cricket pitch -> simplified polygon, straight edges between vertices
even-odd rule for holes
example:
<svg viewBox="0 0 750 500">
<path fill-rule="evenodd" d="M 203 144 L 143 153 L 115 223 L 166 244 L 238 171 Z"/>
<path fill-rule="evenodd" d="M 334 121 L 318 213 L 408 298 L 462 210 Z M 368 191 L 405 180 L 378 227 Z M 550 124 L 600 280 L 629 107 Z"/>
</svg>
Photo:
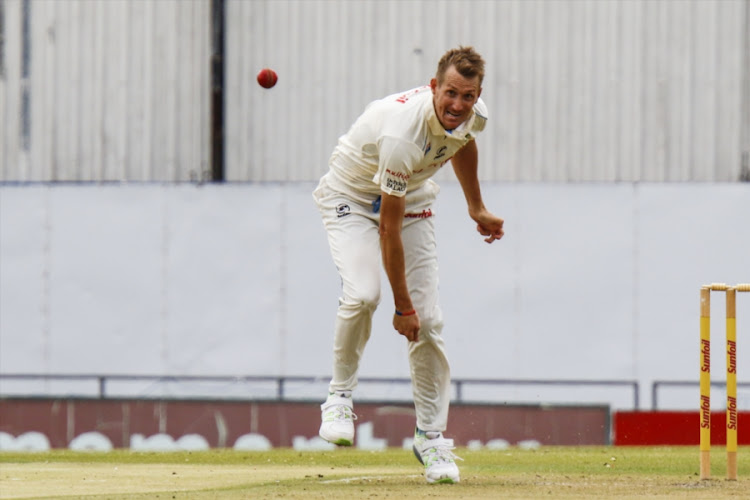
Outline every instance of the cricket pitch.
<svg viewBox="0 0 750 500">
<path fill-rule="evenodd" d="M 43 453 L 0 452 L 0 499 L 186 499 L 313 498 L 486 498 L 666 498 L 670 497 L 715 499 L 743 497 L 750 489 L 750 462 L 746 458 L 750 449 L 740 449 L 740 480 L 724 481 L 720 451 L 716 453 L 714 481 L 699 481 L 697 453 L 693 447 L 553 447 L 534 450 L 455 450 L 466 460 L 460 463 L 461 483 L 452 485 L 426 485 L 420 465 L 407 450 L 396 449 L 374 452 L 347 449 L 330 452 L 299 452 L 287 448 L 264 452 L 244 452 L 228 450 L 197 452 L 138 453 L 121 450 L 107 453 L 58 451 Z"/>
</svg>

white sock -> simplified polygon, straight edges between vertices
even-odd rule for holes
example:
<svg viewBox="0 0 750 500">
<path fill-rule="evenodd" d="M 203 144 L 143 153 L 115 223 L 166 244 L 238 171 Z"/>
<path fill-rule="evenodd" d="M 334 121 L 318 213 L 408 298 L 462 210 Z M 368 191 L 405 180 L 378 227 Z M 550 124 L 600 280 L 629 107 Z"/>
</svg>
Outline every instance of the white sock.
<svg viewBox="0 0 750 500">
<path fill-rule="evenodd" d="M 351 398 L 352 396 L 352 391 L 337 391 L 334 393 L 329 393 L 329 397 L 338 397 Z"/>
</svg>

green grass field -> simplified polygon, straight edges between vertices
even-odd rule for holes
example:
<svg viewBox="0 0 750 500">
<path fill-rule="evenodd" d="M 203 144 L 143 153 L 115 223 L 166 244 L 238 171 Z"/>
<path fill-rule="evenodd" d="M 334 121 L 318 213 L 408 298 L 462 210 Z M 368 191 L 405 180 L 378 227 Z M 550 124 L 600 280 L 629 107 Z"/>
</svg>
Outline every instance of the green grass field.
<svg viewBox="0 0 750 500">
<path fill-rule="evenodd" d="M 543 447 L 535 450 L 506 449 L 497 451 L 457 449 L 462 482 L 454 485 L 427 485 L 422 476 L 421 466 L 409 451 L 397 449 L 375 452 L 341 448 L 332 452 L 300 452 L 289 449 L 278 449 L 267 452 L 245 452 L 225 450 L 149 453 L 120 450 L 108 453 L 59 451 L 40 453 L 0 452 L 0 498 L 164 499 L 363 498 L 378 500 L 385 498 L 411 499 L 428 498 L 700 498 L 705 499 L 750 498 L 750 447 L 741 447 L 739 454 L 739 481 L 724 481 L 726 460 L 723 447 L 715 447 L 712 457 L 712 481 L 700 481 L 698 477 L 698 447 Z"/>
</svg>

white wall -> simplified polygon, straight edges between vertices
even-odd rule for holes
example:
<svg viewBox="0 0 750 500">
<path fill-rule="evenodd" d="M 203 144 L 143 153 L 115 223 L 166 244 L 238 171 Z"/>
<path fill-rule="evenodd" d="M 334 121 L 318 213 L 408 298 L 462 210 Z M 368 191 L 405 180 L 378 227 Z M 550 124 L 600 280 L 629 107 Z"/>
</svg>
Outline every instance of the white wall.
<svg viewBox="0 0 750 500">
<path fill-rule="evenodd" d="M 329 376 L 331 332 L 339 288 L 338 277 L 329 257 L 324 231 L 310 195 L 312 183 L 220 185 L 58 185 L 0 186 L 0 373 L 63 373 Z M 648 407 L 648 384 L 655 379 L 697 380 L 699 287 L 706 282 L 750 282 L 750 187 L 746 184 L 584 184 L 485 184 L 486 203 L 507 219 L 507 237 L 491 246 L 481 241 L 467 216 L 459 186 L 445 181 L 436 209 L 441 271 L 441 295 L 454 378 L 636 379 L 642 382 L 641 407 Z M 409 377 L 403 341 L 389 326 L 392 300 L 386 285 L 374 332 L 362 365 L 361 376 Z M 739 295 L 740 380 L 749 381 L 750 353 L 750 296 Z M 578 393 L 517 388 L 490 397 L 534 402 L 586 398 Z M 628 408 L 632 399 L 626 390 L 594 391 L 586 397 Z M 717 344 L 723 337 L 723 299 L 713 300 Z M 697 396 L 664 393 L 665 403 L 690 408 Z M 723 356 L 714 355 L 716 379 L 722 379 Z M 750 392 L 740 393 L 740 404 L 750 408 Z"/>
</svg>

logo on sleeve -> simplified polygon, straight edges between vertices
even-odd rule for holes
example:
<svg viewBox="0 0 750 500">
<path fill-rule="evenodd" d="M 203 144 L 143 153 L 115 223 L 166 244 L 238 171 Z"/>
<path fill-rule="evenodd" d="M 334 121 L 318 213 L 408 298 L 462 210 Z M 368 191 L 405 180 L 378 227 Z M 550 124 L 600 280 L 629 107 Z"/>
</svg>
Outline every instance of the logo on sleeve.
<svg viewBox="0 0 750 500">
<path fill-rule="evenodd" d="M 399 193 L 406 192 L 407 188 L 407 183 L 410 177 L 409 175 L 402 172 L 394 171 L 386 168 L 385 173 L 385 184 L 386 189 L 392 190 Z"/>
<path fill-rule="evenodd" d="M 386 187 L 396 192 L 405 192 L 407 187 L 407 183 L 397 179 L 389 178 L 386 181 Z"/>
<path fill-rule="evenodd" d="M 344 217 L 348 215 L 350 215 L 351 211 L 350 207 L 348 204 L 342 203 L 336 206 L 337 217 L 339 218 Z"/>
</svg>

